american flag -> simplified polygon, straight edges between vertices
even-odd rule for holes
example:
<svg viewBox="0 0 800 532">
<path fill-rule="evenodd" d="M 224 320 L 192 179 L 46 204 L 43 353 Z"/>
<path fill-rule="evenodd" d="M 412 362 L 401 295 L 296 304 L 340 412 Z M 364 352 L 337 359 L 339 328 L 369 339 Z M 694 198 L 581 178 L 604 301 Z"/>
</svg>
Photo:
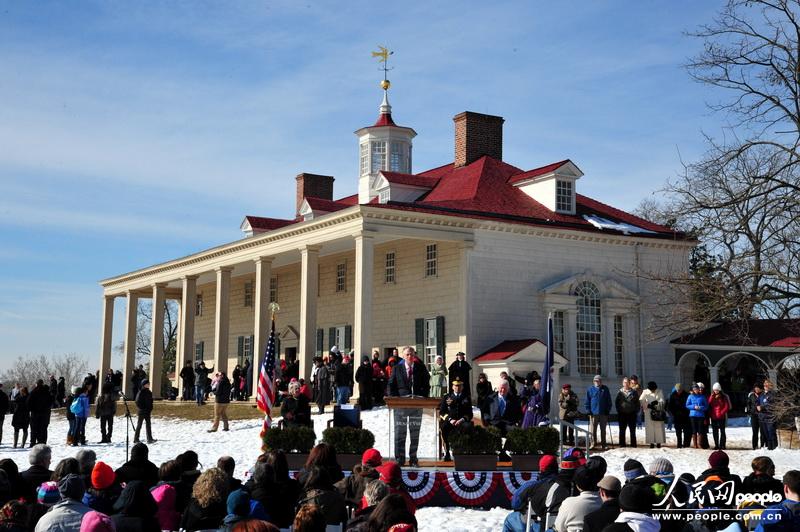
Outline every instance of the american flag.
<svg viewBox="0 0 800 532">
<path fill-rule="evenodd" d="M 260 369 L 257 392 L 257 406 L 265 415 L 264 424 L 262 432 L 262 436 L 270 428 L 271 424 L 270 410 L 274 403 L 276 394 L 274 374 L 275 376 L 275 323 L 273 314 L 271 322 L 271 329 L 262 364 Z"/>
</svg>

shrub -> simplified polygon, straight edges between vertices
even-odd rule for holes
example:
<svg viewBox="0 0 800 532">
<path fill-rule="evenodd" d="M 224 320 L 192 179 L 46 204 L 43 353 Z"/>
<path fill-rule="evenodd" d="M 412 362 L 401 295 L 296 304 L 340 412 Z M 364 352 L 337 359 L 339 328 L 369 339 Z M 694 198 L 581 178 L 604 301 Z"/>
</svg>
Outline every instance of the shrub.
<svg viewBox="0 0 800 532">
<path fill-rule="evenodd" d="M 533 427 L 529 428 L 518 428 L 510 430 L 507 434 L 504 448 L 509 452 L 516 454 L 555 454 L 559 445 L 559 435 L 558 430 L 552 427 Z"/>
<path fill-rule="evenodd" d="M 309 453 L 315 444 L 316 440 L 316 435 L 311 427 L 295 426 L 294 427 L 274 428 L 270 428 L 263 437 L 265 450 L 282 450 L 289 453 Z"/>
<path fill-rule="evenodd" d="M 450 437 L 450 442 L 453 453 L 461 455 L 482 455 L 495 454 L 501 450 L 501 436 L 499 431 L 494 427 L 485 428 L 477 426 L 470 426 L 461 430 L 457 430 L 452 433 Z"/>
<path fill-rule="evenodd" d="M 373 433 L 368 430 L 352 427 L 330 427 L 324 431 L 322 441 L 330 445 L 336 450 L 337 454 L 361 454 L 368 449 L 374 446 L 375 439 Z"/>
</svg>

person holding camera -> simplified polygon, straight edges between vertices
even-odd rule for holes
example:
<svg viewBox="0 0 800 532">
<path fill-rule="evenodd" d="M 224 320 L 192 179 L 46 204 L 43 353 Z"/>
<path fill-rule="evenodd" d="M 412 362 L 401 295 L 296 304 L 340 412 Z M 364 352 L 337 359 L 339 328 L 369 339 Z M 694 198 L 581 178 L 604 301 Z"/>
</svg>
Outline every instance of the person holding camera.
<svg viewBox="0 0 800 532">
<path fill-rule="evenodd" d="M 666 444 L 665 425 L 666 418 L 665 401 L 662 392 L 654 381 L 649 381 L 646 388 L 642 393 L 640 399 L 641 406 L 645 416 L 645 441 L 650 444 L 651 449 L 655 447 L 660 448 L 662 444 Z"/>
</svg>

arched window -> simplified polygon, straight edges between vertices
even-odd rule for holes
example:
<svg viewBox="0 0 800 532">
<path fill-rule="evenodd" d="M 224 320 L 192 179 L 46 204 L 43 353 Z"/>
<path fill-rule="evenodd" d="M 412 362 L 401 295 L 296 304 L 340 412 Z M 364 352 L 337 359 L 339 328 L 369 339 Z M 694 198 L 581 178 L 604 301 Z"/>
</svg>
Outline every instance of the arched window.
<svg viewBox="0 0 800 532">
<path fill-rule="evenodd" d="M 601 374 L 601 316 L 599 292 L 596 286 L 589 282 L 582 282 L 576 288 L 574 294 L 577 298 L 577 318 L 576 322 L 577 338 L 577 361 L 579 373 L 588 375 Z"/>
</svg>

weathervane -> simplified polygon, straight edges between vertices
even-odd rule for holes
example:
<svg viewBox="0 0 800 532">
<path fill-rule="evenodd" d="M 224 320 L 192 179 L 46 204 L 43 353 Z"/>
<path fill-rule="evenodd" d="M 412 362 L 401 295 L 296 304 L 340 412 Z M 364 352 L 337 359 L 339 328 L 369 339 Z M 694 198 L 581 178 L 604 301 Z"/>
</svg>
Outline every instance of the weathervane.
<svg viewBox="0 0 800 532">
<path fill-rule="evenodd" d="M 378 45 L 379 51 L 373 51 L 371 56 L 379 58 L 379 63 L 384 63 L 378 70 L 383 70 L 384 74 L 384 78 L 382 82 L 381 81 L 381 86 L 384 91 L 388 90 L 391 84 L 387 78 L 388 71 L 394 69 L 388 67 L 388 57 L 395 52 L 389 50 L 387 47 Z"/>
</svg>

